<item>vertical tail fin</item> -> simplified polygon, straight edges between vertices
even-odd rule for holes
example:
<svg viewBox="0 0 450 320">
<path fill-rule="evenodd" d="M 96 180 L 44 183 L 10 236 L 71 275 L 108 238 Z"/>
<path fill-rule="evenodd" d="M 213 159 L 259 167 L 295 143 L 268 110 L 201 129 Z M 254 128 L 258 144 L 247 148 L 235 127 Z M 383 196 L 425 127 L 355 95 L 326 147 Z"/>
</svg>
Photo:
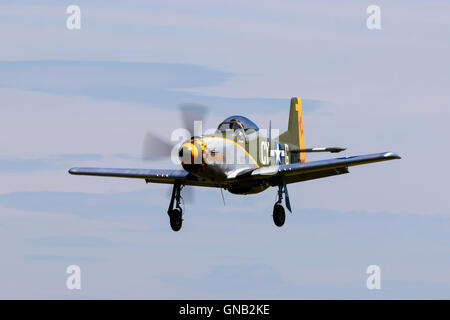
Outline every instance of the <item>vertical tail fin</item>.
<svg viewBox="0 0 450 320">
<path fill-rule="evenodd" d="M 280 143 L 288 144 L 290 150 L 295 149 L 305 149 L 304 136 L 303 126 L 302 109 L 302 104 L 301 99 L 297 97 L 292 97 L 290 104 L 290 112 L 289 117 L 288 130 L 279 136 Z M 305 152 L 290 152 L 291 156 L 290 155 L 291 162 L 305 162 Z"/>
</svg>

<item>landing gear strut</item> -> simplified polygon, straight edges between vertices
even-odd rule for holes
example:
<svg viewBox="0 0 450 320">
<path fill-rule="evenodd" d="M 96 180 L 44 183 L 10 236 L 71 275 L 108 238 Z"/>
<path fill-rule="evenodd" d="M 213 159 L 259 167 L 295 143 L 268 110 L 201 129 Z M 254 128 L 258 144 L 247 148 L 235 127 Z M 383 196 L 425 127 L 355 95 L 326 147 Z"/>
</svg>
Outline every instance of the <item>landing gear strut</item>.
<svg viewBox="0 0 450 320">
<path fill-rule="evenodd" d="M 181 196 L 181 190 L 184 186 L 181 186 L 179 182 L 175 182 L 174 185 L 171 197 L 170 205 L 169 206 L 168 213 L 170 220 L 170 224 L 173 231 L 177 231 L 181 230 L 183 218 L 182 220 Z M 175 203 L 175 209 L 174 206 L 174 201 Z"/>
<path fill-rule="evenodd" d="M 282 204 L 283 196 L 283 192 L 285 196 L 285 201 L 287 209 L 292 213 L 290 204 L 289 197 L 286 185 L 283 179 L 279 185 L 278 188 L 278 199 L 274 206 L 273 211 L 273 220 L 276 226 L 280 227 L 284 225 L 285 221 L 285 212 L 284 208 Z"/>
</svg>

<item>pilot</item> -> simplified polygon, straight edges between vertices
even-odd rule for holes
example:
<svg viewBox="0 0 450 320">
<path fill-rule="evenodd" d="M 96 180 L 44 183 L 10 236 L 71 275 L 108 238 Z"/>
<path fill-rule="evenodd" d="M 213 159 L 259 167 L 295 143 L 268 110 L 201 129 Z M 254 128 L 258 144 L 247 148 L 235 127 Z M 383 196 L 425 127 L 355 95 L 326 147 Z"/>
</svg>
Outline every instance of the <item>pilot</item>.
<svg viewBox="0 0 450 320">
<path fill-rule="evenodd" d="M 231 125 L 231 129 L 233 129 L 234 133 L 235 136 L 240 140 L 244 140 L 245 136 L 242 128 L 237 122 L 233 122 L 233 123 L 229 125 Z"/>
</svg>

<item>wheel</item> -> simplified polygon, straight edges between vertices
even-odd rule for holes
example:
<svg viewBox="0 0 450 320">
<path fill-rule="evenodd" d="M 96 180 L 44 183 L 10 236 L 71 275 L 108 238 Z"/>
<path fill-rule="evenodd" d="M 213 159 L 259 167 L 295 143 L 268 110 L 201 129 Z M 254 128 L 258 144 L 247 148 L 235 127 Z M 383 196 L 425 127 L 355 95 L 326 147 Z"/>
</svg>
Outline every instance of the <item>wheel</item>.
<svg viewBox="0 0 450 320">
<path fill-rule="evenodd" d="M 173 209 L 170 213 L 170 224 L 173 231 L 178 231 L 181 229 L 182 225 L 182 221 L 183 221 L 182 217 L 182 213 L 181 209 Z"/>
<path fill-rule="evenodd" d="M 280 227 L 284 225 L 285 221 L 285 211 L 282 205 L 278 204 L 275 204 L 273 211 L 273 219 L 276 226 Z"/>
</svg>

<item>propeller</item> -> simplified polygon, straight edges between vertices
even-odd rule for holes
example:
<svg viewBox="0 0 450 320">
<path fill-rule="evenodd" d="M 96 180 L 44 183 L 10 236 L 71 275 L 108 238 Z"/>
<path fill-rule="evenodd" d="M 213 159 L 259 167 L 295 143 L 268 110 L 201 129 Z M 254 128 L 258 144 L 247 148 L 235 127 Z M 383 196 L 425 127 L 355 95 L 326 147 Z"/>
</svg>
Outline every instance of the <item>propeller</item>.
<svg viewBox="0 0 450 320">
<path fill-rule="evenodd" d="M 177 142 L 170 141 L 169 137 L 163 138 L 153 132 L 147 132 L 144 138 L 142 150 L 142 160 L 147 161 L 155 160 L 163 158 L 170 157 L 173 149 Z M 191 103 L 187 103 L 179 105 L 179 111 L 184 128 L 190 135 L 185 137 L 186 140 L 195 135 L 202 135 L 202 128 L 198 126 L 195 129 L 196 121 L 203 122 L 208 111 L 207 107 L 203 105 Z M 193 187 L 183 187 L 183 199 L 188 203 L 193 203 L 195 199 L 195 195 Z M 167 195 L 170 199 L 172 188 L 168 188 Z"/>
<path fill-rule="evenodd" d="M 166 157 L 170 157 L 173 149 L 176 143 L 167 138 L 162 138 L 153 132 L 147 132 L 144 139 L 142 150 L 142 160 L 147 161 L 154 160 Z M 203 122 L 208 110 L 206 106 L 198 104 L 188 103 L 179 106 L 180 114 L 184 128 L 189 132 L 190 136 L 185 138 L 188 139 L 196 134 L 201 135 L 201 126 L 194 129 L 194 124 L 198 123 L 195 121 L 200 121 L 199 124 Z"/>
<path fill-rule="evenodd" d="M 202 135 L 202 128 L 194 125 L 203 123 L 205 117 L 208 111 L 206 106 L 198 104 L 188 103 L 186 104 L 181 104 L 179 108 L 180 108 L 181 115 L 183 122 L 184 128 L 190 132 L 191 136 L 198 135 Z"/>
<path fill-rule="evenodd" d="M 147 161 L 152 160 L 159 158 L 165 157 L 171 153 L 173 146 L 169 141 L 161 138 L 152 132 L 148 132 L 145 136 L 143 144 L 142 159 Z"/>
</svg>

